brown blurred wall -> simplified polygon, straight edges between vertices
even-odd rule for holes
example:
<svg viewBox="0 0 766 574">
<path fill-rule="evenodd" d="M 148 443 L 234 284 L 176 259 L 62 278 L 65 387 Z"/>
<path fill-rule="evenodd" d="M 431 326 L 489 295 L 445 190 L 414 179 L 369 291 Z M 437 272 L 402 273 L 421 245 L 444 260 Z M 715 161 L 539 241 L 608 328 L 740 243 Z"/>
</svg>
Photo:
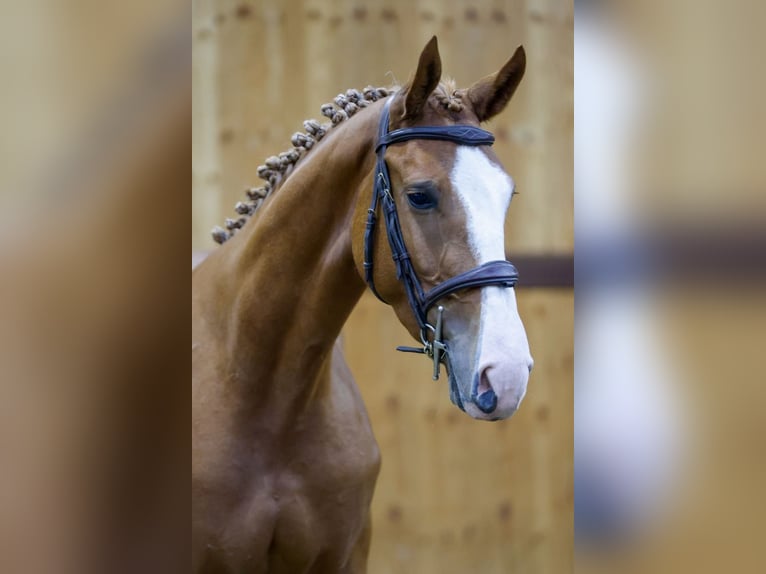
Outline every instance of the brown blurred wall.
<svg viewBox="0 0 766 574">
<path fill-rule="evenodd" d="M 508 254 L 568 254 L 572 253 L 573 7 L 571 1 L 526 2 L 490 0 L 457 1 L 263 0 L 255 1 L 197 0 L 193 1 L 193 250 L 213 249 L 208 230 L 231 215 L 245 188 L 258 183 L 256 168 L 267 156 L 289 148 L 289 139 L 307 117 L 322 118 L 318 108 L 344 89 L 405 82 L 414 70 L 420 50 L 433 33 L 438 36 L 444 71 L 464 87 L 499 68 L 520 43 L 527 48 L 527 74 L 507 110 L 488 125 L 497 137 L 496 152 L 516 182 L 518 192 L 506 223 Z M 572 440 L 573 294 L 571 289 L 521 288 L 517 297 L 536 363 L 524 405 L 511 421 L 489 424 L 473 421 L 450 404 L 445 382 L 431 383 L 427 361 L 393 351 L 396 344 L 408 344 L 406 333 L 389 310 L 367 293 L 347 324 L 344 337 L 347 356 L 365 399 L 384 458 L 373 507 L 372 574 L 401 572 L 562 573 L 572 570 Z"/>
</svg>

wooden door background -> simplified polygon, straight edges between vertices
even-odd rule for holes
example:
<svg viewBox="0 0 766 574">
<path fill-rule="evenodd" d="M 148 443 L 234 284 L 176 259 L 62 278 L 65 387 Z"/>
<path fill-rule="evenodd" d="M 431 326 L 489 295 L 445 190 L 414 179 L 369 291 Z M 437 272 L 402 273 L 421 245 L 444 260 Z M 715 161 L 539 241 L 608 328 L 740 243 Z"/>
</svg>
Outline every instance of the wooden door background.
<svg viewBox="0 0 766 574">
<path fill-rule="evenodd" d="M 508 256 L 571 256 L 573 248 L 573 7 L 571 0 L 528 2 L 520 0 L 193 0 L 193 250 L 214 249 L 208 230 L 231 215 L 245 188 L 258 183 L 255 169 L 266 157 L 289 147 L 289 138 L 307 117 L 322 118 L 318 107 L 346 89 L 405 82 L 415 68 L 420 50 L 433 34 L 438 35 L 444 71 L 464 87 L 501 67 L 519 43 L 525 46 L 528 58 L 527 73 L 507 110 L 487 126 L 497 137 L 495 149 L 521 193 L 515 198 L 505 227 Z M 370 573 L 494 573 L 557 574 L 572 571 L 573 292 L 571 287 L 545 288 L 525 285 L 522 267 L 522 284 L 517 290 L 520 310 L 536 362 L 525 404 L 511 420 L 493 424 L 473 421 L 450 404 L 445 382 L 431 383 L 427 360 L 394 352 L 395 345 L 409 343 L 406 334 L 389 309 L 366 293 L 344 330 L 346 355 L 364 396 L 383 455 L 383 465 L 373 504 L 373 540 L 370 559 Z"/>
</svg>

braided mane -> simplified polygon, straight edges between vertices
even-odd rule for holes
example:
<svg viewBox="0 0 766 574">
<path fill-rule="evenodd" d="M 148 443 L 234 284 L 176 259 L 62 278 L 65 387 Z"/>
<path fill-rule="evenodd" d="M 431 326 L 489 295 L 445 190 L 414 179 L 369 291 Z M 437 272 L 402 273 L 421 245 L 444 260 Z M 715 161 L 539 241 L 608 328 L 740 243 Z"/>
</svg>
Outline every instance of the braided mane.
<svg viewBox="0 0 766 574">
<path fill-rule="evenodd" d="M 324 103 L 320 109 L 323 116 L 327 117 L 330 121 L 323 124 L 314 119 L 304 120 L 303 125 L 305 132 L 295 132 L 291 138 L 292 148 L 277 155 L 268 157 L 263 165 L 258 166 L 257 175 L 266 182 L 263 186 L 250 188 L 244 191 L 248 200 L 237 202 L 234 208 L 239 217 L 225 219 L 225 227 L 217 226 L 212 229 L 212 237 L 219 244 L 224 243 L 241 229 L 262 204 L 271 194 L 290 174 L 299 160 L 335 126 L 351 117 L 361 109 L 394 92 L 396 88 L 390 88 L 368 86 L 362 91 L 351 89 L 336 96 L 332 103 Z M 437 101 L 448 110 L 458 112 L 462 110 L 461 92 L 455 89 L 453 81 L 440 84 L 434 94 Z"/>
</svg>

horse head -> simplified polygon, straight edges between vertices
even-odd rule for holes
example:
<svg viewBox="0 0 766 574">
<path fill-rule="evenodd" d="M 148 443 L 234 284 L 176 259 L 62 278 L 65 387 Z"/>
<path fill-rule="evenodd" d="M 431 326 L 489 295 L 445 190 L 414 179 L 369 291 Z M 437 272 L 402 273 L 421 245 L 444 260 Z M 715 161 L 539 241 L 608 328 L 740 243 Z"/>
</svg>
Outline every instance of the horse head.
<svg viewBox="0 0 766 574">
<path fill-rule="evenodd" d="M 514 183 L 490 147 L 481 143 L 482 134 L 492 137 L 478 126 L 504 110 L 524 74 L 526 56 L 521 46 L 499 71 L 478 81 L 468 89 L 455 89 L 450 82 L 441 82 L 441 62 L 435 36 L 423 49 L 414 78 L 387 101 L 380 130 L 389 134 L 411 134 L 409 138 L 378 139 L 379 168 L 373 175 L 373 206 L 368 209 L 371 187 L 369 177 L 357 206 L 352 240 L 355 263 L 377 295 L 391 305 L 402 324 L 436 356 L 435 364 L 446 363 L 452 401 L 475 419 L 497 420 L 509 417 L 516 411 L 524 397 L 533 363 L 522 321 L 519 317 L 512 280 L 504 281 L 496 277 L 516 270 L 505 261 L 504 222 L 514 191 Z M 471 283 L 466 281 L 426 307 L 417 301 L 434 288 L 479 267 L 478 278 L 494 269 L 494 279 Z M 390 228 L 397 225 L 406 251 L 397 255 Z M 407 269 L 412 269 L 416 285 L 407 287 Z M 383 207 L 377 208 L 375 193 L 382 195 Z M 424 137 L 425 125 L 436 137 Z M 386 208 L 397 221 L 386 219 Z M 478 134 L 479 140 L 471 142 L 468 136 Z M 450 131 L 446 126 L 461 126 Z"/>
</svg>

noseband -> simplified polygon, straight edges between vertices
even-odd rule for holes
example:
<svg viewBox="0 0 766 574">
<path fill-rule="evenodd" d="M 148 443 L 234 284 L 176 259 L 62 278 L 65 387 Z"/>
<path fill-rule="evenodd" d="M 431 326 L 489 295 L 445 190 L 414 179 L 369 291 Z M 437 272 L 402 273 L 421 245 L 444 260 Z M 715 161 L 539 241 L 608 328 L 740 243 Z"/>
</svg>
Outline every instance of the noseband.
<svg viewBox="0 0 766 574">
<path fill-rule="evenodd" d="M 377 298 L 385 302 L 375 288 L 373 274 L 374 236 L 378 204 L 382 204 L 386 232 L 399 279 L 404 286 L 410 306 L 419 325 L 423 348 L 397 346 L 398 351 L 421 353 L 433 359 L 434 368 L 433 377 L 436 381 L 440 374 L 440 365 L 443 361 L 449 368 L 449 346 L 442 338 L 443 318 L 443 306 L 437 306 L 437 318 L 435 327 L 427 322 L 427 313 L 439 300 L 457 291 L 487 286 L 514 287 L 518 280 L 518 272 L 513 264 L 504 260 L 491 261 L 448 279 L 428 291 L 424 291 L 413 266 L 405 244 L 391 188 L 390 178 L 385 159 L 387 146 L 415 139 L 448 141 L 461 145 L 478 146 L 494 144 L 494 137 L 490 132 L 471 125 L 425 126 L 398 129 L 388 132 L 391 98 L 386 101 L 380 121 L 376 148 L 377 162 L 371 205 L 368 212 L 364 241 L 364 262 L 365 280 Z M 428 335 L 429 330 L 432 334 L 430 342 Z"/>
</svg>

